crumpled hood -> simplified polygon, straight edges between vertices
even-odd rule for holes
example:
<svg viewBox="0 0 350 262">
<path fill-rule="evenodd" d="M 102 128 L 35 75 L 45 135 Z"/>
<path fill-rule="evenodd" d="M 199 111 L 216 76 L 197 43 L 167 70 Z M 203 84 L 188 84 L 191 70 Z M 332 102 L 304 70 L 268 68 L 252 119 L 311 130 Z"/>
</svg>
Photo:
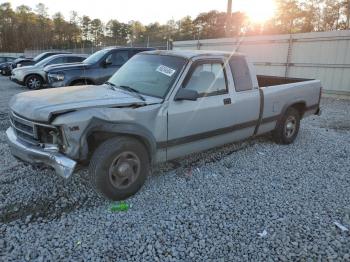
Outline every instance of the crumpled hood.
<svg viewBox="0 0 350 262">
<path fill-rule="evenodd" d="M 74 111 L 80 109 L 96 107 L 110 107 L 136 105 L 142 105 L 153 104 L 162 102 L 162 99 L 148 96 L 144 96 L 147 101 L 143 101 L 132 94 L 122 90 L 113 90 L 107 85 L 101 85 L 99 86 L 71 86 L 53 89 L 48 89 L 26 92 L 15 95 L 10 101 L 10 107 L 13 112 L 25 118 L 41 122 L 48 122 L 53 115 L 70 111 Z"/>
<path fill-rule="evenodd" d="M 50 73 L 57 72 L 61 72 L 67 70 L 74 70 L 83 69 L 87 67 L 89 65 L 79 62 L 77 63 L 69 63 L 54 65 L 50 65 L 45 67 L 44 69 L 45 71 Z"/>
</svg>

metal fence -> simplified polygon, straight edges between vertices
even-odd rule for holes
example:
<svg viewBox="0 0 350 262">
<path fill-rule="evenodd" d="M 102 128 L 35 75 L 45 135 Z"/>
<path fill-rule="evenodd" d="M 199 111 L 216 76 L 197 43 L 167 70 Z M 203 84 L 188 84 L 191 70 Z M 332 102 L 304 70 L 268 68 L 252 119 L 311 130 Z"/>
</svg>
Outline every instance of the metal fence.
<svg viewBox="0 0 350 262">
<path fill-rule="evenodd" d="M 350 29 L 343 31 L 321 32 L 286 35 L 277 35 L 246 37 L 213 39 L 186 41 L 175 41 L 173 44 L 173 49 L 197 49 L 208 50 L 235 51 L 247 54 L 251 61 L 255 64 L 257 73 L 269 75 L 321 79 L 324 92 L 342 95 L 350 95 Z"/>
<path fill-rule="evenodd" d="M 23 54 L 27 57 L 33 57 L 43 52 L 54 51 L 61 51 L 70 52 L 78 54 L 91 54 L 102 49 L 108 47 L 106 46 L 99 46 L 95 47 L 82 48 L 64 49 L 65 50 L 57 49 L 46 49 L 32 50 L 26 49 Z M 154 48 L 164 50 L 162 49 L 167 49 L 171 46 L 169 44 L 162 42 L 152 42 L 150 43 L 133 43 L 132 47 L 152 47 Z M 127 47 L 131 47 L 129 44 L 128 46 L 124 46 Z"/>
<path fill-rule="evenodd" d="M 24 53 L 14 53 L 4 52 L 0 52 L 0 57 L 16 57 L 16 58 L 24 55 Z"/>
</svg>

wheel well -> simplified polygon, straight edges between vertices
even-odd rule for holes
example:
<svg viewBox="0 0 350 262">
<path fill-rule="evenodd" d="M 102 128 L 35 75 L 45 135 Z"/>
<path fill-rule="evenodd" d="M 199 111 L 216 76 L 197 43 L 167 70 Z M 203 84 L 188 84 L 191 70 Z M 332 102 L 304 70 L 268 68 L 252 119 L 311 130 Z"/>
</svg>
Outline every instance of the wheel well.
<svg viewBox="0 0 350 262">
<path fill-rule="evenodd" d="M 110 132 L 99 131 L 91 134 L 87 137 L 88 151 L 89 151 L 88 155 L 88 159 L 90 159 L 93 153 L 97 148 L 100 144 L 109 139 L 118 136 L 128 137 L 136 139 L 144 145 L 148 153 L 150 162 L 152 161 L 152 153 L 147 141 L 143 137 L 135 135 L 122 134 Z"/>
<path fill-rule="evenodd" d="M 74 85 L 78 83 L 83 83 L 88 85 L 93 84 L 95 83 L 91 80 L 89 79 L 75 79 L 77 80 L 73 80 L 70 84 L 70 85 Z"/>
<path fill-rule="evenodd" d="M 24 80 L 24 83 L 26 83 L 27 79 L 32 76 L 36 76 L 40 78 L 42 82 L 44 81 L 43 77 L 41 75 L 37 74 L 30 74 L 26 76 Z"/>
<path fill-rule="evenodd" d="M 304 102 L 299 102 L 301 103 L 296 103 L 290 106 L 291 107 L 295 109 L 299 112 L 300 116 L 300 118 L 302 118 L 306 110 L 306 106 Z"/>
</svg>

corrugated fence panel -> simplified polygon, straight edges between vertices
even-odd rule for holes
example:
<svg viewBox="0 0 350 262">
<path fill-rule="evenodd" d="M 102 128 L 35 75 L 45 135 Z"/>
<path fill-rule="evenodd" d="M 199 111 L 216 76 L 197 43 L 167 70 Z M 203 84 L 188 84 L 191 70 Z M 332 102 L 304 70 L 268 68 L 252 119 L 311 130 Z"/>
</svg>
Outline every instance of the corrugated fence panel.
<svg viewBox="0 0 350 262">
<path fill-rule="evenodd" d="M 318 32 L 288 35 L 278 35 L 214 39 L 183 41 L 173 42 L 173 49 L 196 49 L 207 50 L 236 51 L 247 54 L 252 62 L 255 64 L 257 73 L 269 75 L 297 77 L 315 79 L 320 79 L 325 90 L 331 93 L 347 94 L 350 95 L 350 30 L 344 30 L 342 31 Z"/>
</svg>

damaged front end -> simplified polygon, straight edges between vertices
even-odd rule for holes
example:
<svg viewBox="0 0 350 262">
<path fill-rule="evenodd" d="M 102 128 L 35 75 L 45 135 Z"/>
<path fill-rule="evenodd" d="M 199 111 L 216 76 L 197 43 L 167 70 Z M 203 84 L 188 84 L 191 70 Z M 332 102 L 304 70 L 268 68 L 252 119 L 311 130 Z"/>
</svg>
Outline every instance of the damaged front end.
<svg viewBox="0 0 350 262">
<path fill-rule="evenodd" d="M 57 127 L 41 123 L 34 122 L 26 119 L 12 112 L 11 111 L 10 118 L 11 126 L 7 129 L 6 133 L 11 151 L 12 154 L 23 161 L 34 164 L 39 163 L 48 165 L 54 168 L 57 174 L 58 174 L 65 178 L 70 177 L 74 171 L 77 162 L 73 160 L 60 153 L 60 152 L 65 146 L 63 133 Z"/>
</svg>

